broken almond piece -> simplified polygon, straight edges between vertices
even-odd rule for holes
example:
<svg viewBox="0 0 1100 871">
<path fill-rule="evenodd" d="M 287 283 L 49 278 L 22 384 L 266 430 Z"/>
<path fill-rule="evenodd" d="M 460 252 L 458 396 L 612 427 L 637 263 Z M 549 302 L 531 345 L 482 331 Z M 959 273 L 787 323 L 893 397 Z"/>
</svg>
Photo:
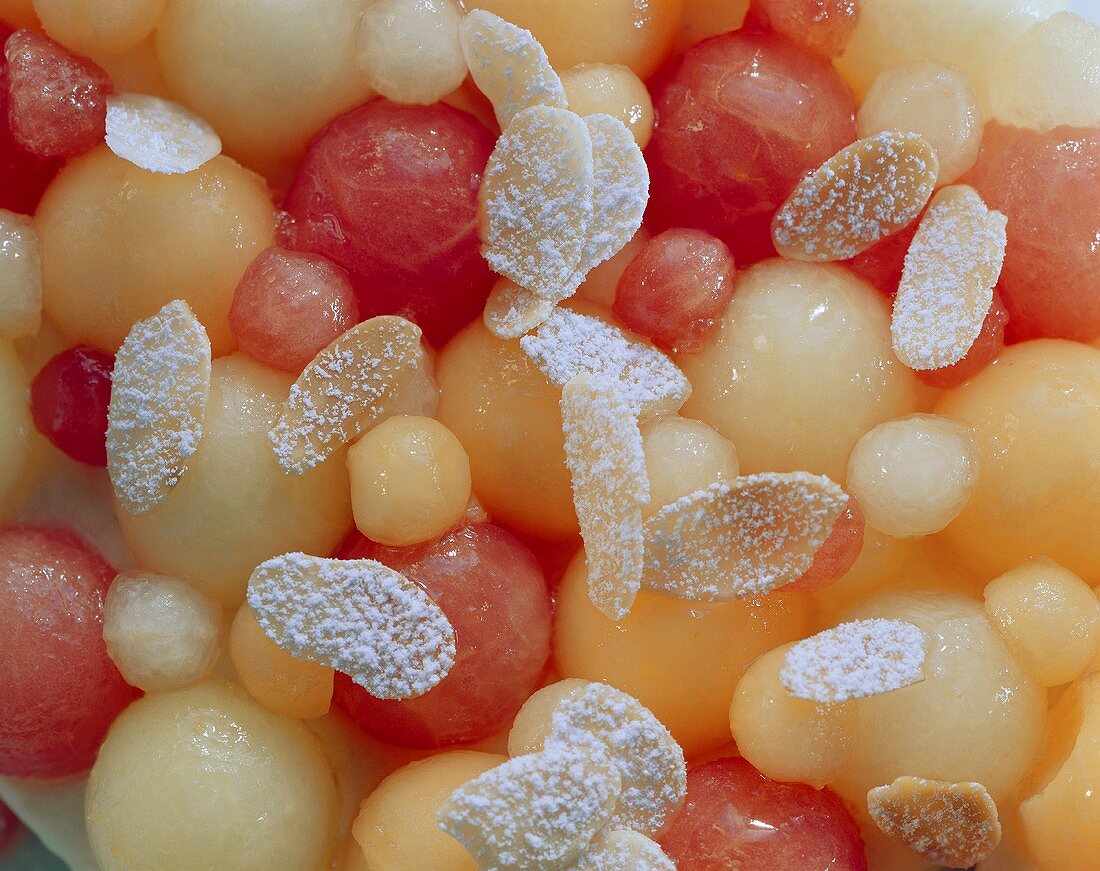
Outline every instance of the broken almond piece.
<svg viewBox="0 0 1100 871">
<path fill-rule="evenodd" d="M 605 829 L 596 836 L 588 849 L 574 867 L 574 871 L 676 871 L 675 864 L 655 841 L 635 831 Z"/>
<path fill-rule="evenodd" d="M 486 166 L 480 191 L 482 213 L 482 253 L 494 271 L 544 299 L 555 301 L 569 297 L 579 284 L 578 272 L 588 235 L 593 207 L 594 176 L 591 138 L 586 123 L 571 111 L 537 105 L 520 112 L 500 136 Z"/>
<path fill-rule="evenodd" d="M 905 621 L 888 619 L 867 619 L 847 622 L 795 643 L 786 653 L 779 678 L 791 696 L 819 703 L 837 703 L 891 692 L 924 680 L 923 668 L 927 640 L 921 628 Z"/>
<path fill-rule="evenodd" d="M 438 394 L 429 361 L 421 343 L 421 328 L 401 317 L 378 316 L 352 327 L 319 353 L 296 380 L 273 428 L 269 432 L 269 440 L 280 467 L 287 473 L 303 474 L 372 426 L 395 414 L 422 414 Z"/>
<path fill-rule="evenodd" d="M 520 337 L 544 322 L 551 314 L 555 306 L 554 302 L 542 298 L 523 288 L 506 278 L 500 278 L 494 286 L 487 300 L 483 313 L 483 320 L 490 333 L 502 339 L 511 339 Z"/>
<path fill-rule="evenodd" d="M 859 140 L 841 150 L 800 182 L 772 220 L 772 238 L 778 252 L 789 259 L 817 262 L 849 259 L 869 249 L 877 242 L 899 231 L 918 217 L 934 190 L 939 168 L 935 151 L 929 143 L 917 134 L 894 131 L 886 131 Z"/>
<path fill-rule="evenodd" d="M 125 93 L 107 97 L 106 122 L 106 144 L 115 155 L 145 170 L 165 174 L 177 174 L 193 171 L 221 153 L 222 145 L 217 133 L 205 120 L 179 104 L 144 94 Z"/>
<path fill-rule="evenodd" d="M 891 784 L 870 789 L 867 798 L 869 814 L 879 829 L 931 863 L 952 868 L 969 868 L 985 860 L 999 844 L 1002 832 L 996 805 L 983 784 L 972 782 L 953 783 L 908 776 L 896 778 Z"/>
<path fill-rule="evenodd" d="M 566 462 L 571 476 L 573 496 L 587 563 L 589 599 L 607 617 L 618 622 L 629 613 L 641 584 L 643 549 L 641 508 L 649 501 L 649 486 L 637 413 L 614 382 L 583 374 L 565 384 L 561 401 Z"/>
<path fill-rule="evenodd" d="M 891 327 L 894 352 L 905 365 L 914 370 L 933 370 L 951 365 L 964 358 L 979 335 L 993 300 L 993 290 L 999 278 L 1005 255 L 1007 218 L 999 212 L 988 209 L 975 189 L 962 185 L 956 185 L 939 190 L 921 221 L 908 251 L 893 308 Z"/>
<path fill-rule="evenodd" d="M 41 259 L 37 233 L 29 217 L 0 209 L 0 338 L 10 340 L 37 335 L 41 324 L 42 298 Z"/>
<path fill-rule="evenodd" d="M 187 471 L 187 462 L 197 449 L 202 436 L 211 375 L 211 349 L 207 334 L 185 301 L 176 300 L 165 305 L 156 315 L 134 324 L 115 357 L 106 441 L 108 473 L 121 507 L 133 514 L 141 514 L 165 500 Z"/>
<path fill-rule="evenodd" d="M 514 758 L 476 777 L 455 791 L 436 813 L 441 828 L 464 845 L 482 871 L 527 868 L 542 871 L 563 871 L 577 861 L 612 814 L 621 786 L 618 773 L 605 759 L 581 749 L 555 749 Z"/>
<path fill-rule="evenodd" d="M 542 105 L 560 109 L 567 109 L 567 100 L 561 79 L 553 69 L 543 48 L 530 31 L 519 27 L 487 11 L 475 9 L 465 15 L 460 26 L 460 40 L 466 61 L 475 84 L 492 104 L 500 127 L 504 130 L 520 112 L 533 106 Z"/>
<path fill-rule="evenodd" d="M 644 586 L 679 598 L 700 601 L 717 601 L 763 595 L 801 577 L 810 566 L 817 551 L 848 504 L 848 495 L 828 477 L 799 473 L 761 473 L 709 485 L 663 506 L 645 522 Z"/>
<path fill-rule="evenodd" d="M 266 561 L 254 570 L 248 583 L 247 600 L 266 636 L 290 655 L 342 671 L 379 699 L 404 699 L 424 695 L 448 675 L 456 656 L 455 633 L 445 614 L 423 589 L 403 575 L 372 559 L 350 560 L 329 559 L 290 552 Z"/>
</svg>

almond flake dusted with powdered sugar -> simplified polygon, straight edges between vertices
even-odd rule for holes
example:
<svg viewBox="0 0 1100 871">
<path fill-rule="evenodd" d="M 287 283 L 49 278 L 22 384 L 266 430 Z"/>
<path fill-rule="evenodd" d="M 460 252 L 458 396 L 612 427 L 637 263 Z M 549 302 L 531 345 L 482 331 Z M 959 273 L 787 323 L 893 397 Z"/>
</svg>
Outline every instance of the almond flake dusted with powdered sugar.
<svg viewBox="0 0 1100 871">
<path fill-rule="evenodd" d="M 985 860 L 999 844 L 1002 832 L 996 804 L 982 784 L 974 782 L 954 783 L 907 776 L 895 779 L 891 784 L 870 789 L 867 798 L 869 814 L 879 829 L 931 863 L 952 868 L 969 868 Z"/>
<path fill-rule="evenodd" d="M 988 209 L 977 192 L 968 186 L 956 185 L 939 190 L 921 221 L 907 254 L 894 305 L 891 326 L 893 349 L 902 363 L 915 370 L 930 370 L 952 365 L 963 358 L 979 336 L 992 303 L 993 290 L 999 278 L 1005 257 L 1007 218 L 999 212 Z"/>
<path fill-rule="evenodd" d="M 296 380 L 268 436 L 279 465 L 287 473 L 301 474 L 324 461 L 337 449 L 389 416 L 406 413 L 423 413 L 426 394 L 437 393 L 429 361 L 422 346 L 420 328 L 402 317 L 378 316 L 352 327 L 319 353 Z"/>
<path fill-rule="evenodd" d="M 480 191 L 483 212 L 482 231 L 482 253 L 494 271 L 542 298 L 555 301 L 569 297 L 580 283 L 580 267 L 593 213 L 594 177 L 592 144 L 586 123 L 572 111 L 537 105 L 518 114 L 500 136 L 486 166 Z"/>
<path fill-rule="evenodd" d="M 573 496 L 586 557 L 590 601 L 609 619 L 620 620 L 629 613 L 641 584 L 643 549 L 641 508 L 650 500 L 642 437 L 635 411 L 615 382 L 593 376 L 581 375 L 565 384 L 561 401 L 566 462 L 571 476 Z"/>
<path fill-rule="evenodd" d="M 403 575 L 374 560 L 349 560 L 329 559 L 298 553 L 290 553 L 265 561 L 252 572 L 246 598 L 264 632 L 274 643 L 294 656 L 341 670 L 378 699 L 405 699 L 423 695 L 444 680 L 456 660 L 455 633 L 445 614 L 423 589 Z"/>
<path fill-rule="evenodd" d="M 202 118 L 179 104 L 144 94 L 125 93 L 107 97 L 105 140 L 108 147 L 115 155 L 145 170 L 165 174 L 177 174 L 193 171 L 221 153 L 222 144 L 214 128 Z"/>
<path fill-rule="evenodd" d="M 686 600 L 717 601 L 763 595 L 802 577 L 848 502 L 848 495 L 828 477 L 799 473 L 760 473 L 710 485 L 665 505 L 645 522 L 645 553 L 644 586 Z"/>
<path fill-rule="evenodd" d="M 596 836 L 589 848 L 571 871 L 676 871 L 676 866 L 659 845 L 651 839 L 634 831 L 606 829 Z"/>
<path fill-rule="evenodd" d="M 436 813 L 440 828 L 464 845 L 482 871 L 514 871 L 518 869 L 538 869 L 542 871 L 565 871 L 581 857 L 596 834 L 604 827 L 611 815 L 621 788 L 619 775 L 607 760 L 582 749 L 562 748 L 516 757 L 484 773 L 458 788 Z"/>
<path fill-rule="evenodd" d="M 562 81 L 553 69 L 543 48 L 530 31 L 519 27 L 487 11 L 475 9 L 465 15 L 460 26 L 460 36 L 463 52 L 472 77 L 478 88 L 492 103 L 500 128 L 505 129 L 519 113 L 532 106 L 544 105 L 564 110 L 568 105 Z"/>
<path fill-rule="evenodd" d="M 163 501 L 186 473 L 189 459 L 196 452 L 202 436 L 211 377 L 211 349 L 207 333 L 185 301 L 175 299 L 153 316 L 134 325 L 116 355 L 106 435 L 107 469 L 121 507 L 133 514 L 143 513 Z"/>
<path fill-rule="evenodd" d="M 913 624 L 899 620 L 876 618 L 847 622 L 798 642 L 787 651 L 780 674 L 781 683 L 792 696 L 819 703 L 836 703 L 883 694 L 923 681 L 925 676 L 923 670 L 927 640 L 923 631 Z"/>
<path fill-rule="evenodd" d="M 664 831 L 682 805 L 686 794 L 686 764 L 683 752 L 669 731 L 649 710 L 633 697 L 606 684 L 591 683 L 582 689 L 569 693 L 558 704 L 551 717 L 551 731 L 545 743 L 546 749 L 576 747 L 588 748 L 605 754 L 620 774 L 622 789 L 608 827 L 632 830 L 646 836 L 655 836 Z"/>
<path fill-rule="evenodd" d="M 555 305 L 553 301 L 544 299 L 523 288 L 506 278 L 501 278 L 495 284 L 487 300 L 483 313 L 483 320 L 490 333 L 502 339 L 513 339 L 524 335 L 545 321 L 554 310 Z"/>
<path fill-rule="evenodd" d="M 900 230 L 917 218 L 934 190 L 939 168 L 935 150 L 920 135 L 895 131 L 886 131 L 857 141 L 841 150 L 799 183 L 773 219 L 772 238 L 778 252 L 789 259 L 817 262 L 849 259 L 867 250 L 876 243 Z"/>
<path fill-rule="evenodd" d="M 623 330 L 600 319 L 563 308 L 557 308 L 535 332 L 520 339 L 521 347 L 543 374 L 561 387 L 579 375 L 590 374 L 616 383 L 631 407 L 644 416 L 677 411 L 686 401 L 691 391 L 689 382 L 672 360 L 651 345 L 633 338 Z"/>
</svg>

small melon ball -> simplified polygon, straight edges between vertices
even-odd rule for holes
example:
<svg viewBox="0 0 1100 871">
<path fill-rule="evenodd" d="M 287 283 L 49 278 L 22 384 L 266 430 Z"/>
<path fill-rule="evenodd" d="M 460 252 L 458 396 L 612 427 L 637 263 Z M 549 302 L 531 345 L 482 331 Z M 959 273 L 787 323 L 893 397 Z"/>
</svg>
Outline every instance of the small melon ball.
<svg viewBox="0 0 1100 871">
<path fill-rule="evenodd" d="M 290 550 L 328 556 L 350 527 L 351 515 L 348 479 L 343 450 L 303 476 L 286 475 L 277 464 L 266 436 L 292 383 L 292 376 L 266 368 L 239 354 L 214 361 L 203 437 L 184 477 L 164 502 L 139 516 L 117 509 L 123 533 L 139 568 L 182 577 L 223 606 L 234 607 L 242 601 L 251 571 L 263 560 Z"/>
<path fill-rule="evenodd" d="M 683 0 L 683 11 L 681 28 L 675 43 L 676 52 L 682 52 L 705 39 L 740 29 L 744 21 L 750 5 L 748 0 Z"/>
<path fill-rule="evenodd" d="M 28 394 L 29 387 L 27 374 L 19 357 L 10 342 L 0 340 L 0 456 L 4 457 L 4 462 L 0 464 L 0 521 L 8 519 L 13 513 L 32 482 L 34 475 L 32 460 L 38 455 L 33 438 L 33 425 Z"/>
<path fill-rule="evenodd" d="M 1100 646 L 1100 604 L 1094 591 L 1074 574 L 1045 557 L 1029 561 L 992 581 L 984 590 L 986 613 L 1005 639 L 1010 649 L 1033 679 L 1042 686 L 1059 686 L 1077 678 L 1089 667 Z"/>
<path fill-rule="evenodd" d="M 938 185 L 950 184 L 972 167 L 978 156 L 982 132 L 980 112 L 974 90 L 964 74 L 935 62 L 918 60 L 906 62 L 885 70 L 875 78 L 857 114 L 858 131 L 861 138 L 890 130 L 918 133 L 934 147 L 939 163 Z"/>
<path fill-rule="evenodd" d="M 36 335 L 41 325 L 42 291 L 41 284 L 41 259 L 37 235 L 29 218 L 6 210 L 0 210 L 0 339 L 12 340 Z"/>
<path fill-rule="evenodd" d="M 855 29 L 858 18 L 859 4 L 853 0 L 756 0 L 753 5 L 754 11 L 771 29 L 800 46 L 824 57 L 833 58 L 841 54 Z"/>
<path fill-rule="evenodd" d="M 648 78 L 663 61 L 681 24 L 682 0 L 604 0 L 596 4 L 589 0 L 475 0 L 466 4 L 467 9 L 482 8 L 532 32 L 545 49 L 555 70 L 564 70 L 581 63 L 623 64 L 629 67 L 642 79 Z"/>
<path fill-rule="evenodd" d="M 791 696 L 780 681 L 780 674 L 789 645 L 783 645 L 754 660 L 738 683 L 729 712 L 730 728 L 741 755 L 766 776 L 779 781 L 807 783 L 820 788 L 834 779 L 845 766 L 851 746 L 855 712 L 850 704 L 819 704 Z"/>
<path fill-rule="evenodd" d="M 935 411 L 970 426 L 978 440 L 981 474 L 963 512 L 942 532 L 945 539 L 974 570 L 988 577 L 1010 570 L 1033 556 L 1046 556 L 1093 584 L 1100 580 L 1100 551 L 1086 530 L 1100 529 L 1100 454 L 1096 452 L 1094 433 L 1100 431 L 1100 350 L 1063 340 L 1040 340 L 1011 346 L 989 367 L 962 386 L 944 394 Z"/>
<path fill-rule="evenodd" d="M 652 515 L 661 507 L 697 490 L 719 481 L 732 481 L 740 474 L 735 446 L 709 425 L 700 421 L 669 415 L 650 419 L 642 426 L 643 446 L 650 489 L 650 501 L 643 509 L 643 515 Z"/>
<path fill-rule="evenodd" d="M 477 865 L 462 845 L 439 828 L 435 814 L 455 790 L 470 780 L 506 761 L 506 756 L 466 750 L 455 750 L 411 763 L 390 775 L 365 799 L 353 826 L 353 834 L 365 854 L 367 867 L 384 871 L 476 871 Z"/>
<path fill-rule="evenodd" d="M 45 311 L 67 338 L 114 353 L 136 321 L 149 317 L 173 299 L 186 299 L 208 332 L 215 357 L 235 347 L 227 318 L 233 293 L 249 262 L 271 242 L 274 226 L 272 203 L 262 180 L 225 157 L 218 156 L 193 172 L 176 175 L 151 173 L 117 157 L 104 145 L 68 164 L 48 190 L 35 216 L 42 254 Z"/>
<path fill-rule="evenodd" d="M 134 704 L 117 720 L 102 747 L 88 783 L 85 805 L 89 840 L 102 871 L 182 871 L 199 867 L 262 871 L 274 868 L 309 871 L 325 866 L 332 850 L 337 797 L 332 773 L 317 740 L 301 725 L 266 711 L 241 689 L 216 679 L 175 691 L 149 696 Z"/>
<path fill-rule="evenodd" d="M 552 729 L 554 713 L 561 702 L 577 693 L 582 692 L 591 682 L 575 678 L 568 678 L 545 686 L 531 695 L 519 711 L 508 734 L 508 753 L 512 757 L 533 753 L 541 751 Z"/>
<path fill-rule="evenodd" d="M 635 73 L 622 64 L 579 64 L 563 72 L 561 78 L 570 109 L 583 117 L 594 114 L 606 114 L 621 120 L 631 132 L 640 148 L 645 148 L 653 131 L 654 117 L 652 101 L 645 85 Z"/>
<path fill-rule="evenodd" d="M 573 560 L 559 589 L 555 626 L 555 661 L 561 676 L 606 682 L 635 697 L 668 727 L 689 758 L 729 742 L 729 704 L 745 666 L 763 652 L 800 636 L 808 621 L 809 607 L 805 596 L 769 596 L 763 599 L 712 604 L 684 601 L 645 591 L 639 594 L 630 614 L 618 624 L 611 622 L 592 605 L 588 595 L 586 565 L 583 550 Z"/>
<path fill-rule="evenodd" d="M 371 91 L 356 63 L 357 31 L 363 4 L 358 0 L 330 0 L 324 3 L 289 3 L 284 0 L 239 0 L 227 6 L 222 0 L 174 0 L 159 23 L 156 34 L 156 50 L 167 82 L 180 99 L 215 126 L 230 154 L 268 175 L 287 175 L 313 135 L 331 118 L 370 97 Z"/>
<path fill-rule="evenodd" d="M 279 647 L 263 633 L 253 612 L 247 603 L 242 603 L 233 620 L 228 639 L 229 654 L 241 683 L 256 700 L 275 713 L 295 719 L 304 719 L 323 716 L 328 713 L 333 692 L 334 669 L 319 664 L 295 658 Z"/>
<path fill-rule="evenodd" d="M 129 93 L 147 94 L 169 100 L 175 99 L 162 75 L 156 55 L 154 38 L 150 36 L 139 44 L 121 53 L 108 55 L 98 55 L 93 58 L 108 74 L 113 84 L 116 93 Z"/>
<path fill-rule="evenodd" d="M 901 538 L 928 535 L 941 531 L 961 512 L 977 482 L 980 466 L 978 444 L 970 427 L 948 418 L 929 414 L 918 414 L 880 424 L 860 438 L 850 455 L 847 471 L 847 489 L 858 499 L 867 522 L 886 534 Z"/>
<path fill-rule="evenodd" d="M 76 346 L 65 350 L 51 358 L 38 372 L 31 384 L 31 409 L 36 428 L 52 445 L 79 462 L 102 468 L 107 465 L 106 438 L 114 361 L 113 356 L 86 346 Z"/>
<path fill-rule="evenodd" d="M 892 352 L 887 304 L 877 292 L 841 267 L 770 260 L 741 274 L 715 340 L 701 352 L 677 357 L 694 390 L 682 413 L 708 422 L 737 447 L 742 473 L 769 471 L 808 471 L 842 481 L 850 451 L 862 435 L 878 423 L 913 412 L 917 401 L 917 377 L 898 362 Z"/>
<path fill-rule="evenodd" d="M 111 0 L 110 4 L 98 0 L 33 0 L 35 9 L 48 36 L 75 53 L 86 55 L 113 55 L 132 48 L 149 36 L 165 11 L 166 0 Z"/>
<path fill-rule="evenodd" d="M 207 676 L 219 653 L 218 636 L 221 614 L 217 606 L 181 579 L 139 572 L 118 575 L 111 584 L 104 606 L 103 636 L 110 656 L 128 683 L 147 692 L 157 692 L 180 688 Z"/>
<path fill-rule="evenodd" d="M 615 256 L 606 260 L 590 271 L 576 293 L 577 298 L 593 303 L 605 309 L 611 309 L 615 300 L 618 282 L 628 266 L 643 249 L 652 237 L 652 233 L 643 225 Z"/>
<path fill-rule="evenodd" d="M 447 427 L 432 418 L 400 415 L 388 419 L 372 429 L 351 447 L 347 456 L 353 512 L 357 528 L 368 538 L 385 545 L 402 547 L 436 539 L 458 524 L 464 515 L 471 495 L 470 461 L 461 443 Z"/>
<path fill-rule="evenodd" d="M 518 342 L 496 339 L 479 319 L 451 341 L 437 359 L 437 379 L 442 393 L 437 418 L 458 437 L 469 456 L 474 490 L 491 515 L 524 533 L 547 539 L 565 538 L 577 532 L 570 476 L 566 467 L 560 407 L 561 392 L 543 376 L 519 346 Z"/>
<path fill-rule="evenodd" d="M 399 103 L 430 104 L 438 101 L 461 85 L 468 72 L 459 37 L 459 26 L 463 13 L 456 0 L 373 0 L 364 10 L 359 31 L 357 62 L 369 85 L 384 97 Z"/>
</svg>

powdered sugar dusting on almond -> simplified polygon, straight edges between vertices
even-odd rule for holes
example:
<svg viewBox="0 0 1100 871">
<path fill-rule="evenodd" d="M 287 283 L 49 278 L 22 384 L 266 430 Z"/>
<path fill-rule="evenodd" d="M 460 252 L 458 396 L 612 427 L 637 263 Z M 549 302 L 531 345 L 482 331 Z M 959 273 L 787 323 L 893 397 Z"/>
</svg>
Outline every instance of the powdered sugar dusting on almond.
<svg viewBox="0 0 1100 871">
<path fill-rule="evenodd" d="M 154 96 L 131 93 L 125 93 L 107 97 L 105 142 L 115 155 L 149 171 L 166 174 L 186 173 L 197 169 L 220 153 L 222 144 L 215 130 L 202 118 L 180 105 Z"/>
<path fill-rule="evenodd" d="M 575 867 L 575 871 L 676 871 L 676 866 L 656 842 L 634 831 L 606 829 L 595 838 L 587 851 Z"/>
<path fill-rule="evenodd" d="M 483 320 L 488 331 L 499 338 L 508 339 L 516 338 L 525 334 L 545 321 L 553 311 L 555 303 L 540 297 L 502 277 L 497 281 L 489 295 L 483 313 Z"/>
</svg>

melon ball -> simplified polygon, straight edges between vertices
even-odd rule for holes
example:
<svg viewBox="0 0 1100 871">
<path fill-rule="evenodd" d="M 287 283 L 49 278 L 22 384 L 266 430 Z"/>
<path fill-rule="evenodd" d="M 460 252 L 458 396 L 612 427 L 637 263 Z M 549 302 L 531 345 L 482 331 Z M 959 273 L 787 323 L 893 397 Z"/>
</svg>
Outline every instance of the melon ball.
<svg viewBox="0 0 1100 871">
<path fill-rule="evenodd" d="M 640 700 L 668 728 L 689 757 L 729 742 L 729 704 L 745 666 L 765 651 L 800 636 L 808 621 L 809 607 L 805 596 L 769 596 L 761 600 L 708 603 L 690 602 L 644 591 L 639 594 L 630 614 L 616 625 L 592 605 L 587 590 L 587 570 L 583 550 L 574 559 L 560 584 L 555 625 L 555 661 L 560 675 L 608 683 Z"/>
<path fill-rule="evenodd" d="M 228 5 L 220 0 L 173 0 L 156 31 L 156 50 L 166 81 L 179 98 L 215 126 L 230 154 L 270 176 L 287 176 L 310 139 L 328 120 L 370 97 L 371 91 L 356 63 L 358 25 L 363 6 L 362 0 L 330 0 L 324 3 L 301 3 L 284 0 L 238 0 Z"/>
<path fill-rule="evenodd" d="M 137 45 L 121 53 L 108 55 L 98 55 L 93 59 L 108 74 L 116 93 L 132 93 L 147 94 L 169 100 L 174 100 L 160 69 L 156 56 L 154 38 L 150 36 Z"/>
<path fill-rule="evenodd" d="M 175 175 L 151 173 L 115 156 L 105 145 L 69 163 L 46 192 L 35 216 L 42 257 L 45 312 L 68 339 L 114 353 L 136 321 L 149 317 L 173 299 L 185 299 L 208 332 L 214 356 L 228 353 L 235 346 L 227 317 L 237 283 L 252 259 L 271 243 L 274 227 L 272 204 L 264 182 L 226 157 L 218 156 L 193 172 Z"/>
<path fill-rule="evenodd" d="M 1074 574 L 1045 557 L 1029 561 L 990 582 L 984 590 L 986 614 L 1001 633 L 1013 654 L 1036 682 L 1043 686 L 1059 686 L 1077 678 L 1089 667 L 1100 646 L 1100 604 L 1094 591 Z"/>
<path fill-rule="evenodd" d="M 563 72 L 561 78 L 570 110 L 583 117 L 594 114 L 607 114 L 623 122 L 631 132 L 640 148 L 644 148 L 649 140 L 654 124 L 653 104 L 646 86 L 638 76 L 626 66 L 613 64 L 581 64 Z"/>
<path fill-rule="evenodd" d="M 166 0 L 112 0 L 108 4 L 98 0 L 33 0 L 35 9 L 47 34 L 54 40 L 75 53 L 85 55 L 113 55 L 132 48 L 149 36 L 165 11 Z"/>
<path fill-rule="evenodd" d="M 849 454 L 862 435 L 880 422 L 915 411 L 918 385 L 914 374 L 897 361 L 891 348 L 888 305 L 876 291 L 842 267 L 771 260 L 752 268 L 739 277 L 732 300 L 720 322 L 718 334 L 710 345 L 699 353 L 680 355 L 678 361 L 694 387 L 682 413 L 707 422 L 736 445 L 743 474 L 767 471 L 808 471 L 842 482 Z"/>
<path fill-rule="evenodd" d="M 0 466 L 0 521 L 8 519 L 14 512 L 33 479 L 33 460 L 38 456 L 29 401 L 29 379 L 20 359 L 10 342 L 0 340 L 0 453 L 5 459 Z"/>
<path fill-rule="evenodd" d="M 85 803 L 88 835 L 96 858 L 102 871 L 173 871 L 201 867 L 264 871 L 274 868 L 309 871 L 325 866 L 332 850 L 337 797 L 333 776 L 319 744 L 302 726 L 266 711 L 239 688 L 216 679 L 172 692 L 149 696 L 128 708 L 111 729 L 89 778 Z"/>
<path fill-rule="evenodd" d="M 256 565 L 273 556 L 294 550 L 328 557 L 351 525 L 349 488 L 344 451 L 338 451 L 324 463 L 300 476 L 285 474 L 276 463 L 267 435 L 294 378 L 267 368 L 239 354 L 214 361 L 202 441 L 189 463 L 188 471 L 164 502 L 139 516 L 117 509 L 123 534 L 139 568 L 182 577 L 223 606 L 234 607 L 243 600 L 249 576 Z"/>
<path fill-rule="evenodd" d="M 472 779 L 506 761 L 506 757 L 494 754 L 457 749 L 411 763 L 390 775 L 365 799 L 353 826 L 353 834 L 365 854 L 367 867 L 388 871 L 476 871 L 477 865 L 462 845 L 439 828 L 435 814 L 455 790 Z"/>
<path fill-rule="evenodd" d="M 1085 531 L 1100 528 L 1100 455 L 1096 451 L 1094 434 L 1100 430 L 1100 350 L 1063 340 L 1039 340 L 1011 346 L 991 366 L 959 388 L 944 394 L 935 411 L 971 427 L 978 441 L 981 473 L 963 512 L 942 532 L 949 545 L 977 572 L 990 577 L 1013 568 L 1031 557 L 1046 556 L 1093 584 L 1100 580 L 1100 551 Z"/>
<path fill-rule="evenodd" d="M 705 39 L 740 29 L 749 9 L 749 0 L 683 0 L 683 8 L 681 28 L 675 43 L 675 51 L 682 52 Z"/>
<path fill-rule="evenodd" d="M 147 692 L 155 692 L 174 689 L 196 682 L 208 674 L 218 655 L 218 636 L 221 614 L 217 606 L 181 579 L 138 572 L 118 575 L 110 586 L 104 606 L 103 636 L 108 652 L 127 682 Z"/>
<path fill-rule="evenodd" d="M 628 266 L 646 246 L 653 234 L 643 225 L 628 242 L 613 256 L 588 272 L 585 279 L 576 292 L 576 297 L 609 310 L 615 301 L 618 282 Z"/>
<path fill-rule="evenodd" d="M 670 415 L 650 419 L 642 427 L 643 447 L 650 490 L 650 501 L 643 509 L 643 515 L 652 515 L 661 507 L 697 490 L 719 481 L 731 481 L 737 477 L 739 472 L 737 453 L 733 445 L 712 427 L 701 421 Z"/>
<path fill-rule="evenodd" d="M 519 711 L 508 734 L 508 752 L 511 757 L 540 752 L 552 730 L 554 713 L 562 702 L 583 692 L 592 682 L 574 678 L 568 678 L 550 684 L 541 688 L 530 696 Z"/>
</svg>

